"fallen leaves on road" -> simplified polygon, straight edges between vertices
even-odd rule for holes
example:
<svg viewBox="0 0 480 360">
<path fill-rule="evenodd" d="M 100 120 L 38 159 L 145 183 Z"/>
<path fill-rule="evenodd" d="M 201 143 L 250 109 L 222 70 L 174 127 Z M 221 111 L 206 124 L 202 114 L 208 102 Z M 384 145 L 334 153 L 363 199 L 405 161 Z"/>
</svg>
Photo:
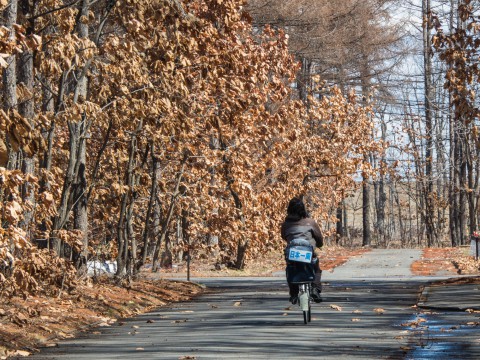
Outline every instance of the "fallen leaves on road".
<svg viewBox="0 0 480 360">
<path fill-rule="evenodd" d="M 352 318 L 351 321 L 354 322 L 358 322 L 361 320 L 358 318 Z"/>
<path fill-rule="evenodd" d="M 383 308 L 374 308 L 373 311 L 379 314 L 382 314 L 386 312 Z"/>
<path fill-rule="evenodd" d="M 236 302 L 235 302 L 233 306 L 238 307 L 242 305 L 242 302 L 238 301 Z"/>
<path fill-rule="evenodd" d="M 338 311 L 342 311 L 342 307 L 334 304 L 330 304 L 330 308 L 331 308 Z"/>
<path fill-rule="evenodd" d="M 406 327 L 410 327 L 415 328 L 417 327 L 422 323 L 427 321 L 423 318 L 417 318 L 416 320 L 404 323 L 403 323 L 400 325 Z"/>
<path fill-rule="evenodd" d="M 469 309 L 464 310 L 468 313 L 480 313 L 480 310 L 470 309 Z"/>
</svg>

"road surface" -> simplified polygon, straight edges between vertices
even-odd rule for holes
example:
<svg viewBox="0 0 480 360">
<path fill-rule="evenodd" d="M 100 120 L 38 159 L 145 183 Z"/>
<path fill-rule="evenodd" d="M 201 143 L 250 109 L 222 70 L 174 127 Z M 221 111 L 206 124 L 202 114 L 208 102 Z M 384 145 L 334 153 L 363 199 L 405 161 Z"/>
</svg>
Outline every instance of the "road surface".
<svg viewBox="0 0 480 360">
<path fill-rule="evenodd" d="M 421 256 L 419 250 L 374 250 L 335 269 L 332 273 L 324 272 L 323 303 L 313 305 L 311 324 L 304 325 L 301 310 L 288 302 L 288 292 L 283 273 L 267 278 L 235 278 L 195 279 L 208 286 L 208 291 L 193 301 L 175 304 L 110 326 L 96 329 L 96 334 L 84 334 L 79 338 L 61 342 L 58 347 L 45 349 L 31 359 L 99 359 L 311 359 L 480 359 L 480 347 L 479 314 L 466 312 L 441 312 L 415 307 L 422 287 L 430 278 L 412 276 L 409 269 L 410 263 Z"/>
</svg>

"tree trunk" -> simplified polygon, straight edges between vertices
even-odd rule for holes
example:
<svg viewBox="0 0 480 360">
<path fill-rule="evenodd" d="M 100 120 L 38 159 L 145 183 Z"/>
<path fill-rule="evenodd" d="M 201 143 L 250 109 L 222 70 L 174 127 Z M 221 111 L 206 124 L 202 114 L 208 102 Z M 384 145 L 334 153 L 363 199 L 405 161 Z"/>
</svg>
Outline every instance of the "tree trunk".
<svg viewBox="0 0 480 360">
<path fill-rule="evenodd" d="M 83 252 L 82 256 L 86 258 L 88 253 L 88 209 L 86 167 L 86 144 L 87 132 L 85 137 L 79 142 L 77 162 L 78 169 L 75 184 L 75 192 L 74 219 L 74 228 L 82 231 Z M 90 0 L 83 0 L 81 4 L 77 18 L 78 18 L 76 31 L 79 37 L 83 39 L 88 38 L 89 34 L 88 27 L 88 23 L 85 23 L 81 17 L 88 18 L 90 4 Z M 74 94 L 74 103 L 86 101 L 87 97 L 88 82 L 84 71 L 82 70 L 76 73 L 77 82 Z M 85 126 L 84 122 L 87 118 L 84 115 L 84 121 L 79 126 Z"/>
<path fill-rule="evenodd" d="M 132 132 L 130 142 L 129 160 L 125 176 L 125 184 L 129 189 L 122 195 L 122 199 L 117 227 L 117 245 L 118 249 L 117 260 L 117 270 L 115 276 L 118 277 L 122 277 L 126 275 L 127 271 L 127 262 L 129 254 L 129 234 L 130 228 L 129 219 L 131 215 L 129 217 L 129 205 L 132 201 L 135 181 L 134 169 L 135 171 L 135 159 L 137 151 L 137 138 L 143 127 L 143 121 L 140 120 L 135 131 Z"/>
<path fill-rule="evenodd" d="M 157 173 L 159 168 L 158 161 L 155 155 L 155 146 L 154 142 L 151 143 L 152 171 L 152 181 L 149 200 L 144 227 L 142 235 L 143 245 L 141 256 L 141 260 L 137 264 L 137 270 L 146 263 L 147 256 L 149 248 L 149 237 L 150 219 L 154 210 L 156 196 L 157 190 Z"/>
<path fill-rule="evenodd" d="M 425 156 L 425 177 L 424 181 L 425 185 L 422 190 L 425 204 L 424 219 L 426 228 L 427 242 L 427 246 L 430 247 L 436 242 L 436 232 L 434 219 L 435 213 L 433 202 L 434 197 L 433 190 L 433 175 L 432 171 L 433 153 L 433 133 L 432 106 L 431 104 L 434 94 L 432 83 L 432 66 L 431 59 L 432 55 L 431 40 L 431 36 L 429 24 L 426 18 L 430 12 L 430 0 L 422 0 L 422 11 L 424 19 L 423 24 L 423 46 L 424 68 L 424 80 L 425 128 L 426 145 Z"/>
<path fill-rule="evenodd" d="M 348 217 L 347 205 L 345 199 L 342 200 L 343 219 L 343 225 L 344 235 L 349 241 L 350 239 L 350 235 L 348 221 L 349 218 Z"/>
<path fill-rule="evenodd" d="M 362 191 L 363 195 L 362 200 L 362 217 L 363 231 L 362 246 L 370 246 L 371 244 L 370 220 L 369 218 L 370 208 L 370 192 L 368 180 L 368 177 L 364 177 L 362 187 Z M 368 157 L 364 155 L 364 161 L 368 161 Z"/>
<path fill-rule="evenodd" d="M 336 225 L 336 244 L 339 244 L 340 241 L 343 236 L 344 236 L 343 231 L 343 200 L 338 206 L 336 212 L 336 216 L 337 220 Z"/>
<path fill-rule="evenodd" d="M 386 161 L 384 153 L 381 158 L 379 177 L 377 182 L 377 186 L 378 198 L 376 202 L 376 226 L 378 234 L 379 239 L 382 243 L 385 242 L 385 207 L 386 203 L 385 182 L 385 177 L 383 172 L 381 168 Z M 385 123 L 382 118 L 381 129 L 381 134 L 382 141 L 386 141 L 386 127 Z"/>
<path fill-rule="evenodd" d="M 12 55 L 7 58 L 6 61 L 8 65 L 3 72 L 3 82 L 4 108 L 7 114 L 11 110 L 15 109 L 17 106 L 17 84 L 16 61 L 16 55 Z M 10 4 L 5 8 L 4 15 L 5 26 L 9 29 L 10 33 L 9 41 L 15 42 L 15 33 L 13 27 L 13 25 L 17 23 L 18 0 L 10 0 Z M 7 169 L 13 169 L 17 168 L 17 152 L 12 149 L 7 133 L 6 144 L 8 151 L 8 156 Z"/>
<path fill-rule="evenodd" d="M 29 50 L 24 50 L 20 56 L 20 60 L 18 66 L 19 71 L 18 76 L 19 81 L 26 90 L 31 94 L 29 98 L 25 99 L 19 105 L 19 114 L 27 120 L 33 128 L 34 109 L 33 92 L 33 53 Z M 35 161 L 32 155 L 24 154 L 23 158 L 22 171 L 26 174 L 33 174 L 35 169 Z M 33 206 L 35 201 L 33 187 L 30 183 L 25 183 L 22 189 L 22 197 L 23 201 L 27 201 Z M 24 219 L 21 225 L 27 231 L 32 221 L 33 213 L 32 209 L 24 212 Z M 29 29 L 28 32 L 33 32 L 33 29 Z"/>
<path fill-rule="evenodd" d="M 297 79 L 297 83 L 298 93 L 300 100 L 304 102 L 304 104 L 308 104 L 308 95 L 310 79 L 311 68 L 312 62 L 306 58 L 302 58 L 301 61 L 302 66 L 300 71 L 298 72 Z"/>
<path fill-rule="evenodd" d="M 161 233 L 157 241 L 157 242 L 153 259 L 152 271 L 158 271 L 158 264 L 157 264 L 161 246 L 160 245 L 165 242 L 170 222 L 173 215 L 174 205 L 175 207 L 176 200 L 179 194 L 179 189 L 183 176 L 187 159 L 186 156 L 182 162 L 180 171 L 179 171 L 174 191 L 171 197 L 171 200 L 167 214 L 167 215 L 162 225 Z"/>
<path fill-rule="evenodd" d="M 363 195 L 362 198 L 362 219 L 363 229 L 362 246 L 371 246 L 370 215 L 370 202 L 369 175 L 364 171 L 363 177 L 362 190 Z M 369 66 L 368 55 L 364 49 L 362 49 L 361 76 L 361 83 L 363 104 L 367 106 L 370 90 L 370 82 L 371 78 Z M 365 165 L 369 163 L 369 154 L 363 154 L 363 161 Z"/>
</svg>

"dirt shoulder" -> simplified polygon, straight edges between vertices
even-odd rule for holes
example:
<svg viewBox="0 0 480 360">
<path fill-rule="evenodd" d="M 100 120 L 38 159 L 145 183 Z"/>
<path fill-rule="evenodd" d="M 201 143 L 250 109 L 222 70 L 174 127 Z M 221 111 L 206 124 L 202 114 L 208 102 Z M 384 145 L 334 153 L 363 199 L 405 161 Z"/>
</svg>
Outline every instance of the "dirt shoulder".
<svg viewBox="0 0 480 360">
<path fill-rule="evenodd" d="M 458 247 L 452 248 L 427 248 L 423 250 L 422 259 L 414 262 L 411 267 L 412 271 L 415 275 L 480 275 L 480 261 L 469 255 L 469 248 L 463 247 Z"/>
<path fill-rule="evenodd" d="M 14 297 L 10 299 L 3 299 L 0 308 L 0 359 L 5 359 L 10 356 L 26 356 L 44 346 L 56 346 L 56 341 L 63 339 L 75 337 L 80 331 L 87 331 L 98 326 L 110 326 L 120 319 L 143 313 L 172 302 L 185 301 L 201 293 L 203 289 L 197 284 L 185 282 L 161 280 L 153 281 L 143 280 L 134 282 L 130 287 L 117 286 L 105 278 L 101 283 L 82 285 L 69 294 L 63 293 L 59 296 L 31 296 L 27 298 Z"/>
</svg>

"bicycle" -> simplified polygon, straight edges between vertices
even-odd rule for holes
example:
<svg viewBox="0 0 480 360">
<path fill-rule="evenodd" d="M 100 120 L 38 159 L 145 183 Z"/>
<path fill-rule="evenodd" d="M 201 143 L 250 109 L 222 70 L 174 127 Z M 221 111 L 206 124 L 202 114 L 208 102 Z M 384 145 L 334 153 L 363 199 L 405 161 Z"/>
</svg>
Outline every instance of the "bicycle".
<svg viewBox="0 0 480 360">
<path fill-rule="evenodd" d="M 299 289 L 298 298 L 298 304 L 303 312 L 304 324 L 306 324 L 311 321 L 312 283 L 315 278 L 315 262 L 319 260 L 313 257 L 313 246 L 305 239 L 293 239 L 285 250 L 285 252 L 287 263 L 286 271 L 287 281 L 292 284 L 298 285 Z"/>
</svg>

